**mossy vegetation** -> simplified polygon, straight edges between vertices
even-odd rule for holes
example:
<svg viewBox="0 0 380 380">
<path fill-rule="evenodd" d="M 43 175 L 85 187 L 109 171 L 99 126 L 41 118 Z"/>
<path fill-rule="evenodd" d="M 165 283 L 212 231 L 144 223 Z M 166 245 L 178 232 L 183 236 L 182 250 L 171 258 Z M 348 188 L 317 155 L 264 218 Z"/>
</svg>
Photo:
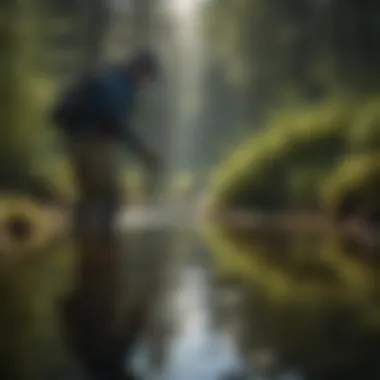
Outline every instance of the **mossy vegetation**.
<svg viewBox="0 0 380 380">
<path fill-rule="evenodd" d="M 353 103 L 348 101 L 340 102 L 333 99 L 317 105 L 303 106 L 298 109 L 287 108 L 268 121 L 266 128 L 254 135 L 229 156 L 214 174 L 211 181 L 209 198 L 216 207 L 233 207 L 260 210 L 264 211 L 301 209 L 306 210 L 324 210 L 337 217 L 343 212 L 351 198 L 357 198 L 359 203 L 354 211 L 359 207 L 364 206 L 376 209 L 380 170 L 376 149 L 377 145 L 376 141 L 377 125 L 380 115 L 374 104 L 380 104 L 377 100 L 371 99 L 365 102 Z"/>
<path fill-rule="evenodd" d="M 35 259 L 41 250 L 57 238 L 64 235 L 68 222 L 68 215 L 63 212 L 45 204 L 38 202 L 33 198 L 21 193 L 8 193 L 2 192 L 0 195 L 0 232 L 2 244 L 1 245 L 1 260 L 6 262 L 21 261 Z"/>
</svg>

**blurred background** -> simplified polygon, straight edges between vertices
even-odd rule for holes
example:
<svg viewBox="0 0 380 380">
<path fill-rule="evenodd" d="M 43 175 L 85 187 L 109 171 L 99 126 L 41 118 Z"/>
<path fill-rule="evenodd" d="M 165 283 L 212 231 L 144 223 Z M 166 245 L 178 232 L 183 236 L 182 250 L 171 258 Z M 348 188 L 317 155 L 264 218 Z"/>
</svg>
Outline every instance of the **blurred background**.
<svg viewBox="0 0 380 380">
<path fill-rule="evenodd" d="M 102 257 L 116 250 L 124 262 L 115 269 L 91 268 L 96 281 L 120 275 L 119 302 L 126 305 L 125 321 L 134 320 L 136 299 L 145 299 L 137 317 L 145 322 L 128 328 L 138 336 L 132 350 L 126 350 L 125 365 L 144 379 L 289 379 L 380 379 L 380 268 L 378 231 L 380 220 L 380 78 L 379 74 L 380 2 L 371 0 L 11 0 L 0 4 L 1 94 L 0 115 L 0 379 L 85 380 L 80 357 L 67 343 L 61 327 L 61 300 L 73 287 L 79 251 Z M 126 151 L 121 176 L 125 197 L 119 220 L 117 246 L 78 243 L 69 235 L 70 211 L 76 198 L 75 184 L 62 137 L 51 123 L 51 108 L 60 90 L 79 73 L 126 56 L 141 46 L 152 46 L 158 53 L 164 70 L 159 82 L 139 103 L 135 126 L 163 157 L 163 168 L 153 195 L 150 177 Z"/>
</svg>

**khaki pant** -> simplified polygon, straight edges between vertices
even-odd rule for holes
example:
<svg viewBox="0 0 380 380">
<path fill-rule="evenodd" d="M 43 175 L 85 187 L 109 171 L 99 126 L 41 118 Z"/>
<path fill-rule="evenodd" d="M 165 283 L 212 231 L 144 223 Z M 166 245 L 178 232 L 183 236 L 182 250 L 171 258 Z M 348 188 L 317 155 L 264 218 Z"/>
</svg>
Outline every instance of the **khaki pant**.
<svg viewBox="0 0 380 380">
<path fill-rule="evenodd" d="M 120 157 L 119 144 L 116 140 L 100 138 L 86 141 L 76 140 L 69 141 L 69 150 L 77 187 L 79 198 L 75 214 L 74 225 L 82 231 L 90 229 L 93 233 L 100 234 L 111 230 L 119 204 L 120 198 L 119 183 L 118 178 L 121 161 Z M 96 232 L 92 229 L 96 226 Z"/>
</svg>

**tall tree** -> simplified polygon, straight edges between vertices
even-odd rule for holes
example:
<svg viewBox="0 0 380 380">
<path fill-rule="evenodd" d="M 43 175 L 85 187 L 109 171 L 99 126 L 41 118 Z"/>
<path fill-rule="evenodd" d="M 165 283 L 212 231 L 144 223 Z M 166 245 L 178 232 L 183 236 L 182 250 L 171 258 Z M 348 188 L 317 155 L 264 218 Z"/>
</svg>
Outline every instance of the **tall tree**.
<svg viewBox="0 0 380 380">
<path fill-rule="evenodd" d="M 108 13 L 109 11 L 106 0 L 82 0 L 82 4 L 81 15 L 83 23 L 83 68 L 86 70 L 91 70 L 97 67 L 102 59 L 104 45 L 103 45 L 105 36 L 108 18 Z"/>
</svg>

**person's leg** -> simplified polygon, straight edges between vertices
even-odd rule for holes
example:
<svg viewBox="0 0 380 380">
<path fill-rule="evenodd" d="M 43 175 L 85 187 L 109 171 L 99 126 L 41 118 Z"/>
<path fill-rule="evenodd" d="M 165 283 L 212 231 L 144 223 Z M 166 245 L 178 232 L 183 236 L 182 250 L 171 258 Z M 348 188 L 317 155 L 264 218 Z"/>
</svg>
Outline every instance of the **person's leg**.
<svg viewBox="0 0 380 380">
<path fill-rule="evenodd" d="M 118 311 L 119 287 L 119 256 L 115 244 L 112 227 L 118 206 L 118 187 L 117 178 L 118 158 L 116 142 L 100 140 L 96 141 L 71 142 L 71 156 L 79 194 L 79 200 L 76 212 L 76 223 L 80 228 L 76 239 L 78 264 L 77 262 L 76 289 L 72 296 L 78 300 L 72 305 L 73 309 L 66 318 L 68 326 L 72 336 L 71 343 L 77 354 L 86 365 L 88 370 L 98 374 L 103 372 L 121 371 L 118 354 L 117 345 L 114 341 L 114 327 Z M 89 233 L 84 236 L 83 232 L 89 224 L 96 228 L 86 229 Z M 86 346 L 87 339 L 92 339 L 91 347 Z M 94 357 L 94 348 L 97 353 Z"/>
<path fill-rule="evenodd" d="M 120 202 L 120 196 L 118 176 L 120 159 L 119 154 L 119 146 L 117 141 L 100 139 L 88 141 L 71 141 L 70 146 L 70 151 L 76 182 L 78 193 L 78 202 L 75 208 L 74 227 L 78 233 L 89 232 L 93 236 L 108 236 L 112 233 L 116 216 Z"/>
<path fill-rule="evenodd" d="M 75 180 L 77 199 L 74 209 L 73 224 L 74 234 L 82 237 L 87 236 L 91 228 L 92 220 L 95 216 L 95 212 L 97 201 L 96 187 L 94 184 L 93 176 L 91 172 L 91 157 L 94 151 L 91 141 L 85 141 L 69 140 L 69 149 L 71 162 Z"/>
<path fill-rule="evenodd" d="M 115 225 L 116 219 L 120 206 L 119 172 L 121 158 L 119 155 L 119 144 L 115 141 L 100 141 L 99 151 L 102 153 L 102 160 L 97 165 L 96 175 L 97 179 L 97 187 L 99 195 L 99 202 L 97 211 L 99 212 L 98 234 L 108 240 L 113 240 L 115 236 Z"/>
</svg>

